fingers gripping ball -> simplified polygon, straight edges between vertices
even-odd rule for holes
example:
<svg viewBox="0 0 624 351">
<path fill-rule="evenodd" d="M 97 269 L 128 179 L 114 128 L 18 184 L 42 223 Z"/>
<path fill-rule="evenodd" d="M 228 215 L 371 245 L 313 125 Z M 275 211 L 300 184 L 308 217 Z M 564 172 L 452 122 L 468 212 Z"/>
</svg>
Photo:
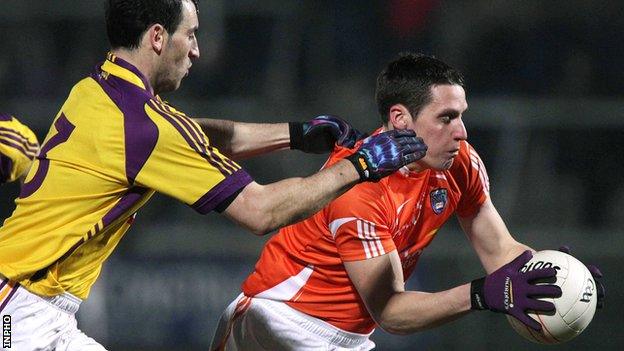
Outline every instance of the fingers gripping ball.
<svg viewBox="0 0 624 351">
<path fill-rule="evenodd" d="M 603 275 L 601 271 L 597 266 L 589 264 L 585 264 L 585 265 L 593 277 L 596 284 L 597 292 L 597 309 L 601 309 L 604 307 L 605 291 L 605 287 L 603 283 L 602 284 Z M 558 251 L 564 252 L 564 253 L 572 255 L 570 247 L 566 245 L 559 247 Z"/>
<path fill-rule="evenodd" d="M 537 331 L 541 329 L 541 325 L 526 314 L 527 310 L 533 310 L 545 312 L 552 311 L 556 308 L 551 302 L 537 300 L 537 296 L 559 297 L 562 293 L 558 286 L 551 284 L 536 285 L 538 281 L 546 279 L 554 279 L 557 271 L 553 268 L 538 268 L 526 273 L 521 272 L 522 267 L 533 257 L 531 251 L 527 250 L 510 262 L 504 265 L 484 278 L 474 280 L 471 285 L 471 304 L 473 309 L 481 310 L 488 309 L 495 312 L 511 315 L 530 328 Z"/>
<path fill-rule="evenodd" d="M 544 344 L 556 344 L 570 340 L 580 334 L 590 323 L 595 313 L 597 300 L 597 288 L 596 283 L 588 269 L 578 260 L 572 256 L 562 252 L 551 250 L 544 250 L 534 254 L 533 258 L 522 267 L 520 271 L 527 275 L 532 271 L 552 267 L 557 271 L 555 284 L 561 288 L 562 292 L 561 298 L 540 298 L 539 300 L 554 303 L 555 311 L 549 313 L 528 311 L 528 315 L 540 323 L 542 327 L 540 331 L 535 331 L 511 316 L 507 316 L 511 325 L 520 335 L 533 342 Z"/>
</svg>

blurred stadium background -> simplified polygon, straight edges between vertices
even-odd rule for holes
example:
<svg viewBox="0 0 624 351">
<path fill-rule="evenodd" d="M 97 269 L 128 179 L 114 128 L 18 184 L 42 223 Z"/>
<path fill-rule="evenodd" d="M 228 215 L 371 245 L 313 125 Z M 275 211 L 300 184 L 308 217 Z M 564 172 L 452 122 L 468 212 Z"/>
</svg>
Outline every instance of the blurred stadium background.
<svg viewBox="0 0 624 351">
<path fill-rule="evenodd" d="M 598 263 L 607 277 L 607 310 L 598 312 L 589 328 L 576 340 L 549 350 L 623 350 L 622 309 L 624 229 L 624 69 L 624 1 L 397 0 L 289 1 L 203 0 L 200 6 L 200 57 L 180 90 L 165 98 L 191 115 L 247 121 L 279 122 L 330 113 L 345 117 L 361 130 L 371 130 L 379 124 L 373 97 L 376 74 L 387 60 L 407 49 L 436 55 L 466 73 L 469 110 L 464 114 L 470 138 L 489 168 L 493 200 L 516 237 L 540 250 L 568 244 L 582 261 Z M 82 329 L 112 350 L 205 350 L 220 312 L 238 292 L 238 286 L 249 273 L 266 239 L 252 236 L 217 215 L 202 217 L 186 206 L 158 195 L 139 215 L 135 224 L 110 260 L 78 317 Z M 103 19 L 104 0 L 1 0 L 0 33 L 3 49 L 0 55 L 0 111 L 16 114 L 42 138 L 72 85 L 101 61 L 108 50 Z M 441 328 L 411 336 L 391 336 L 379 331 L 373 335 L 379 350 L 523 350 L 540 348 L 516 335 L 501 315 L 478 312 Z M 415 276 L 407 283 L 411 288 L 431 291 L 448 288 L 484 273 L 455 221 L 446 226 L 424 255 Z M 283 152 L 241 163 L 261 182 L 310 174 L 320 167 L 325 157 Z M 18 187 L 11 185 L 1 187 L 0 218 L 10 216 Z"/>
</svg>

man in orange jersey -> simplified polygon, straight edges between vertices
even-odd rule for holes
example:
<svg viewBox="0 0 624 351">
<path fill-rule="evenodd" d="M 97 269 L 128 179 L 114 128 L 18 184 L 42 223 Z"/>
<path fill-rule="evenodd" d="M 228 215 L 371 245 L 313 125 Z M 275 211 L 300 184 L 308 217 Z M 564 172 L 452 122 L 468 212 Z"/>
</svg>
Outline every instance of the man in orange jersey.
<svg viewBox="0 0 624 351">
<path fill-rule="evenodd" d="M 555 297 L 562 293 L 556 285 L 533 285 L 533 279 L 554 277 L 555 269 L 539 269 L 522 275 L 517 271 L 533 256 L 530 248 L 514 240 L 490 200 L 488 175 L 479 155 L 467 141 L 467 135 L 462 116 L 467 107 L 461 74 L 441 61 L 429 56 L 406 54 L 389 63 L 378 78 L 376 97 L 383 124 L 373 135 L 389 130 L 413 129 L 429 147 L 426 156 L 376 183 L 362 183 L 342 195 L 312 217 L 283 229 L 267 243 L 253 272 L 242 285 L 242 292 L 223 313 L 213 339 L 211 350 L 366 350 L 375 347 L 369 337 L 377 325 L 390 333 L 407 334 L 438 326 L 475 310 L 487 309 L 512 315 L 533 329 L 540 330 L 540 324 L 526 315 L 525 310 L 548 311 L 554 308 L 553 304 L 535 299 L 535 295 Z M 433 239 L 437 231 L 455 213 L 488 275 L 448 290 L 434 293 L 404 290 L 404 282 L 414 270 L 420 255 Z M 355 151 L 337 146 L 325 166 L 330 166 Z"/>
<path fill-rule="evenodd" d="M 194 120 L 160 99 L 159 94 L 176 90 L 200 52 L 195 34 L 199 27 L 197 0 L 107 0 L 106 24 L 111 51 L 93 73 L 75 84 L 57 115 L 23 185 L 13 213 L 0 229 L 0 315 L 8 315 L 13 333 L 8 348 L 20 350 L 105 350 L 101 345 L 78 329 L 75 314 L 97 279 L 103 265 L 133 223 L 138 211 L 157 191 L 187 204 L 201 214 L 216 211 L 257 234 L 264 234 L 313 214 L 334 198 L 361 181 L 375 181 L 424 156 L 425 144 L 411 131 L 391 131 L 368 138 L 351 157 L 308 177 L 287 179 L 265 185 L 257 184 L 248 173 L 231 158 L 253 155 L 290 147 L 310 152 L 324 151 L 317 141 L 355 141 L 357 137 L 345 123 L 333 117 L 320 117 L 305 123 L 251 124 L 204 119 Z"/>
</svg>

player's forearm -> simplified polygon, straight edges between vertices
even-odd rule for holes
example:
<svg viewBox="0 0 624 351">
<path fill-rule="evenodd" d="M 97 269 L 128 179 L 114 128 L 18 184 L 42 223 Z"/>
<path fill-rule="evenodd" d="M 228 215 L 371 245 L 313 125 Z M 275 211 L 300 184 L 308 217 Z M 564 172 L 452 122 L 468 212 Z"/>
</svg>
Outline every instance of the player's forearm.
<svg viewBox="0 0 624 351">
<path fill-rule="evenodd" d="M 479 257 L 482 262 L 484 268 L 488 274 L 492 273 L 505 264 L 511 261 L 515 258 L 522 253 L 527 250 L 536 251 L 531 248 L 525 245 L 514 240 L 510 240 L 500 246 L 499 250 L 492 252 L 488 254 L 480 254 Z"/>
<path fill-rule="evenodd" d="M 513 238 L 492 202 L 489 199 L 484 202 L 476 213 L 469 217 L 458 217 L 460 224 L 470 241 L 487 273 L 491 273 L 503 265 L 509 262 L 526 250 L 531 248 L 518 242 Z"/>
<path fill-rule="evenodd" d="M 381 314 L 378 321 L 382 329 L 390 333 L 397 334 L 407 334 L 421 331 L 436 327 L 454 320 L 468 313 L 471 307 L 470 300 L 470 284 L 465 284 L 449 290 L 434 293 L 430 293 L 411 291 L 402 292 L 394 294 L 390 299 Z"/>
<path fill-rule="evenodd" d="M 211 145 L 216 147 L 224 154 L 233 159 L 242 159 L 289 147 L 290 139 L 288 124 L 284 123 L 265 124 L 236 122 L 232 121 L 215 119 L 198 118 L 194 120 L 199 123 L 203 130 L 209 138 Z"/>
<path fill-rule="evenodd" d="M 260 194 L 254 197 L 259 199 L 257 211 L 258 216 L 256 222 L 263 223 L 257 229 L 249 228 L 258 234 L 264 234 L 306 218 L 317 212 L 334 199 L 349 189 L 359 181 L 359 175 L 351 163 L 347 160 L 343 160 L 328 168 L 306 178 L 291 178 L 263 186 Z"/>
</svg>

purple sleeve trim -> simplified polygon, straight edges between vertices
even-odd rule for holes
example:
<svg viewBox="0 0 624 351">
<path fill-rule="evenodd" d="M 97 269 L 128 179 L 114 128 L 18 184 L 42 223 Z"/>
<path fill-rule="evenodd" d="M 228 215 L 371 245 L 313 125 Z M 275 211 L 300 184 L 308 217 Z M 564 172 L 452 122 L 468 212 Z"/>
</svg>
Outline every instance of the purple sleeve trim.
<svg viewBox="0 0 624 351">
<path fill-rule="evenodd" d="M 33 159 L 36 153 L 35 151 L 31 151 L 24 148 L 23 145 L 16 144 L 16 143 L 11 141 L 0 139 L 0 143 L 7 146 L 12 148 L 18 151 L 22 154 L 29 159 Z M 1 134 L 0 132 L 0 136 L 2 136 Z"/>
<path fill-rule="evenodd" d="M 12 129 L 0 127 L 0 134 L 20 142 L 21 143 L 25 145 L 29 148 L 36 148 L 38 147 L 38 143 L 33 143 L 28 140 L 28 138 L 17 131 Z"/>
<path fill-rule="evenodd" d="M 252 177 L 246 172 L 242 168 L 226 178 L 210 190 L 192 205 L 190 206 L 201 214 L 207 214 L 218 206 L 221 202 L 225 200 L 237 191 L 243 188 L 253 181 Z"/>
</svg>

